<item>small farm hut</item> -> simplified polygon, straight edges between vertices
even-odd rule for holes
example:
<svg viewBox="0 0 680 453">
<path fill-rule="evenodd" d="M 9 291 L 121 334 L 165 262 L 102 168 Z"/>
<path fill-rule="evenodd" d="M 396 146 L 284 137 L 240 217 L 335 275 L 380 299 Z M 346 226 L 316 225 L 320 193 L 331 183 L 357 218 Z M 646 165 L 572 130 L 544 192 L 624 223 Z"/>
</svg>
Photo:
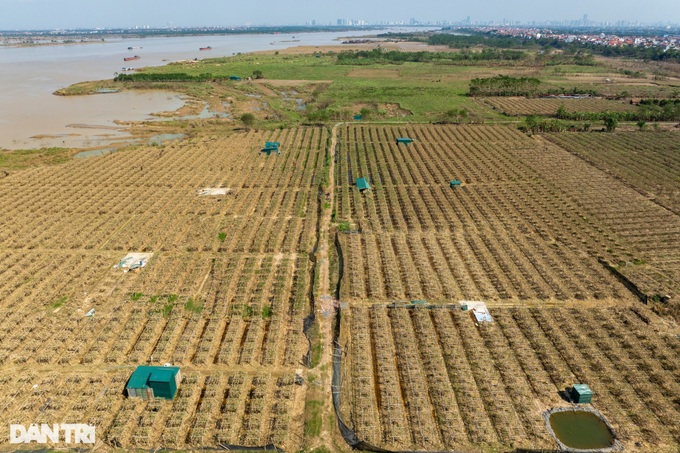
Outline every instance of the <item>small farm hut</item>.
<svg viewBox="0 0 680 453">
<path fill-rule="evenodd" d="M 591 389 L 585 384 L 574 384 L 570 391 L 570 396 L 573 402 L 583 404 L 591 402 L 593 393 Z"/>
<path fill-rule="evenodd" d="M 151 400 L 155 398 L 173 399 L 179 387 L 181 379 L 180 367 L 162 366 L 138 366 L 133 373 L 128 381 L 126 388 L 128 397 L 133 398 L 140 398 L 146 400 Z"/>
<path fill-rule="evenodd" d="M 236 81 L 240 81 L 242 77 L 234 75 L 230 75 L 229 78 L 229 80 Z"/>
<path fill-rule="evenodd" d="M 358 189 L 362 192 L 371 188 L 366 178 L 362 177 L 356 180 L 356 185 Z"/>
<path fill-rule="evenodd" d="M 413 139 L 406 137 L 399 137 L 401 138 L 397 138 L 397 144 L 405 144 L 407 145 L 413 142 Z"/>
<path fill-rule="evenodd" d="M 266 141 L 264 147 L 261 151 L 267 154 L 267 155 L 271 155 L 272 152 L 277 152 L 275 153 L 280 154 L 280 142 L 272 142 Z"/>
<path fill-rule="evenodd" d="M 363 120 L 363 115 L 359 114 L 355 115 L 354 115 L 353 119 L 356 121 L 360 121 Z"/>
<path fill-rule="evenodd" d="M 451 180 L 450 182 L 450 186 L 451 188 L 455 188 L 461 186 L 461 181 L 459 180 Z"/>
</svg>

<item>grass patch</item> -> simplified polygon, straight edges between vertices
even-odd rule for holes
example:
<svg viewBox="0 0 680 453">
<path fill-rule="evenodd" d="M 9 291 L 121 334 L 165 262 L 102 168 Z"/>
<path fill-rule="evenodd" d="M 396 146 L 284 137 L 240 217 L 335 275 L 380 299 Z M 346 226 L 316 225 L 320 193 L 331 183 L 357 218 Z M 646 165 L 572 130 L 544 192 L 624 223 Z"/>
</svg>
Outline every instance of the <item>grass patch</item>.
<svg viewBox="0 0 680 453">
<path fill-rule="evenodd" d="M 322 427 L 322 414 L 323 402 L 316 400 L 307 400 L 305 403 L 305 419 L 304 432 L 305 438 L 310 438 L 317 437 L 320 435 Z"/>
<path fill-rule="evenodd" d="M 350 222 L 346 221 L 338 224 L 337 229 L 338 231 L 343 232 L 349 231 L 351 230 L 351 226 Z"/>
<path fill-rule="evenodd" d="M 221 233 L 218 233 L 218 238 L 220 242 L 224 242 L 227 236 L 227 233 L 223 232 L 219 232 Z"/>
<path fill-rule="evenodd" d="M 66 148 L 58 148 L 46 148 L 30 150 L 6 150 L 0 149 L 0 169 L 9 170 L 19 170 L 34 166 L 43 165 L 54 165 L 63 163 L 71 160 L 72 151 Z"/>
<path fill-rule="evenodd" d="M 68 300 L 68 296 L 63 296 L 58 299 L 50 304 L 50 306 L 52 309 L 56 309 L 62 307 Z"/>
<path fill-rule="evenodd" d="M 139 292 L 134 292 L 136 293 L 132 293 L 131 296 L 130 295 L 132 301 L 138 301 L 143 295 L 143 293 Z"/>
<path fill-rule="evenodd" d="M 272 310 L 270 306 L 263 306 L 262 309 L 262 315 L 261 313 L 262 319 L 269 319 L 272 315 Z"/>
<path fill-rule="evenodd" d="M 193 313 L 200 313 L 203 309 L 202 305 L 197 304 L 193 299 L 194 298 L 189 298 L 185 304 L 184 305 L 185 310 L 189 311 Z"/>
<path fill-rule="evenodd" d="M 312 345 L 310 363 L 310 368 L 315 368 L 320 362 L 323 348 L 322 346 L 318 324 L 319 323 L 314 322 L 310 328 L 307 333 Z"/>
<path fill-rule="evenodd" d="M 161 311 L 163 317 L 169 317 L 174 307 L 174 304 L 172 303 L 169 303 L 165 304 Z"/>
</svg>

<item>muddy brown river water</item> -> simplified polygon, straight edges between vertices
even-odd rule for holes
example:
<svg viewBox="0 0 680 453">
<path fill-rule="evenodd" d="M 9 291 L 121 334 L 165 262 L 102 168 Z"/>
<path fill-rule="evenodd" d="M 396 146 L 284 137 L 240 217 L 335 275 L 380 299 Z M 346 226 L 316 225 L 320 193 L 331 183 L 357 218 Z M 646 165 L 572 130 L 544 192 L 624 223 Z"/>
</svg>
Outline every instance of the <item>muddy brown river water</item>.
<svg viewBox="0 0 680 453">
<path fill-rule="evenodd" d="M 352 32 L 305 33 L 294 36 L 297 42 L 290 44 L 291 36 L 286 34 L 268 35 L 228 35 L 167 38 L 123 39 L 97 43 L 26 47 L 0 46 L 0 149 L 21 149 L 57 146 L 70 147 L 86 147 L 103 146 L 129 137 L 124 128 L 116 125 L 114 121 L 138 121 L 152 118 L 150 113 L 175 110 L 184 103 L 177 94 L 158 92 L 133 93 L 129 92 L 99 94 L 90 96 L 62 97 L 51 94 L 58 89 L 81 81 L 109 79 L 124 67 L 137 67 L 162 65 L 175 60 L 227 56 L 240 52 L 281 49 L 295 45 L 326 45 L 337 44 L 336 39 L 352 35 Z M 139 54 L 139 60 L 124 63 L 123 58 Z M 212 46 L 209 56 L 198 48 L 206 46 Z"/>
</svg>

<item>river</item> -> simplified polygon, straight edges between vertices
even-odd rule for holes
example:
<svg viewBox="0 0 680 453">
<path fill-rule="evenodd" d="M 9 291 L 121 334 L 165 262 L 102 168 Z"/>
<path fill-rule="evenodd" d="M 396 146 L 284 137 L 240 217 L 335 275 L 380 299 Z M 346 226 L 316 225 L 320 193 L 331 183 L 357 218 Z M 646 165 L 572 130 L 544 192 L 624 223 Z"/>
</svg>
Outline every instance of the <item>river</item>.
<svg viewBox="0 0 680 453">
<path fill-rule="evenodd" d="M 80 148 L 98 146 L 129 137 L 124 128 L 115 124 L 114 120 L 135 121 L 150 119 L 150 113 L 176 110 L 184 103 L 177 94 L 162 92 L 123 92 L 71 97 L 54 96 L 52 92 L 78 82 L 111 78 L 124 67 L 155 66 L 182 59 L 211 58 L 261 50 L 273 50 L 302 45 L 337 45 L 337 38 L 352 36 L 352 32 L 297 33 L 294 38 L 289 34 L 221 35 L 107 40 L 101 43 L 73 44 L 26 47 L 0 46 L 0 149 L 24 149 L 57 146 Z M 139 54 L 140 60 L 124 62 L 122 58 Z M 211 46 L 211 51 L 201 52 L 199 47 Z"/>
</svg>

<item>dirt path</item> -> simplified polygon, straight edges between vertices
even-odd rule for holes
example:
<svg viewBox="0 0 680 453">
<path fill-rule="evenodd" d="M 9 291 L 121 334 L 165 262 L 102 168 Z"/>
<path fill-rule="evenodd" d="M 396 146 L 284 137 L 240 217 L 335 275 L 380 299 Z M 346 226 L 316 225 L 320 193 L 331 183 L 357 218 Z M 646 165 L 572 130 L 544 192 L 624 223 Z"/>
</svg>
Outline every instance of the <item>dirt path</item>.
<svg viewBox="0 0 680 453">
<path fill-rule="evenodd" d="M 335 421 L 331 392 L 332 366 L 332 350 L 335 299 L 332 293 L 331 283 L 329 254 L 331 227 L 334 197 L 334 182 L 335 162 L 333 156 L 337 141 L 337 129 L 344 123 L 337 123 L 332 130 L 329 152 L 331 156 L 329 170 L 329 184 L 324 195 L 325 200 L 319 225 L 319 245 L 316 255 L 318 277 L 318 285 L 315 289 L 316 305 L 316 318 L 319 324 L 319 339 L 322 349 L 320 362 L 314 369 L 319 375 L 319 383 L 322 390 L 323 407 L 321 411 L 322 417 L 322 425 L 320 435 L 313 439 L 308 439 L 306 443 L 307 450 L 324 446 L 334 451 L 333 445 L 338 445 L 337 425 Z"/>
</svg>

